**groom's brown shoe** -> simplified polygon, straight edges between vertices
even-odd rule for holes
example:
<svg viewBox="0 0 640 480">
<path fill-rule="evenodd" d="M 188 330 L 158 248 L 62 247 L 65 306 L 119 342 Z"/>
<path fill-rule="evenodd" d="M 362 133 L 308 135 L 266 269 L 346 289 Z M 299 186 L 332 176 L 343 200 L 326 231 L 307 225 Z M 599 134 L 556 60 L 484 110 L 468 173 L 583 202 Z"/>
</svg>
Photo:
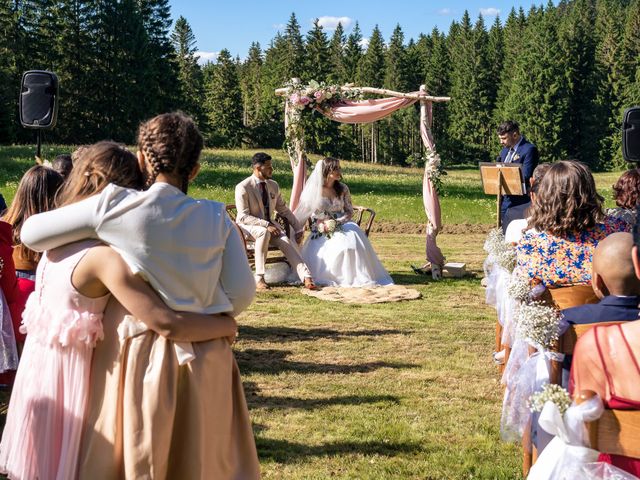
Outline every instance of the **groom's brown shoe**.
<svg viewBox="0 0 640 480">
<path fill-rule="evenodd" d="M 315 284 L 312 278 L 310 277 L 305 277 L 304 280 L 304 288 L 305 288 L 309 290 L 317 290 L 319 289 Z"/>
<path fill-rule="evenodd" d="M 256 282 L 256 291 L 265 291 L 270 289 L 270 287 L 262 277 L 261 279 Z"/>
</svg>

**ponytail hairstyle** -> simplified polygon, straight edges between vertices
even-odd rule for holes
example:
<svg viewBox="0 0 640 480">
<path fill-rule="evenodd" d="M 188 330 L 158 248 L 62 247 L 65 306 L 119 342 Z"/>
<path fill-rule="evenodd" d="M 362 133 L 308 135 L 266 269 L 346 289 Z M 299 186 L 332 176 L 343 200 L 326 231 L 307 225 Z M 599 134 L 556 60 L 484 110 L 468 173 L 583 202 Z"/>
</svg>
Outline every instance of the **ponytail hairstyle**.
<svg viewBox="0 0 640 480">
<path fill-rule="evenodd" d="M 73 168 L 70 175 L 58 195 L 56 201 L 57 206 L 71 204 L 101 192 L 108 184 L 113 183 L 122 187 L 140 189 L 143 183 L 136 156 L 122 145 L 111 141 L 102 141 L 95 144 L 84 147 L 81 153 L 75 158 Z"/>
<path fill-rule="evenodd" d="M 34 251 L 21 245 L 20 235 L 23 224 L 30 216 L 48 211 L 53 209 L 56 194 L 63 182 L 62 176 L 52 168 L 42 165 L 37 165 L 30 168 L 21 179 L 12 202 L 2 220 L 12 225 L 13 237 L 13 242 L 20 251 L 20 257 L 27 262 L 37 264 L 42 254 Z"/>
<path fill-rule="evenodd" d="M 162 173 L 177 177 L 181 180 L 181 189 L 185 194 L 188 188 L 189 176 L 197 164 L 203 147 L 203 138 L 193 120 L 182 112 L 173 112 L 159 115 L 141 124 L 139 128 L 138 139 L 138 148 L 144 155 L 145 159 L 151 167 L 151 172 L 146 179 L 146 187 L 152 186 L 158 175 Z"/>
<path fill-rule="evenodd" d="M 329 174 L 338 169 L 340 166 L 339 160 L 332 157 L 323 157 L 323 181 L 327 181 L 326 180 Z M 333 187 L 338 197 L 346 190 L 344 184 L 339 181 L 335 181 L 333 184 Z"/>
</svg>

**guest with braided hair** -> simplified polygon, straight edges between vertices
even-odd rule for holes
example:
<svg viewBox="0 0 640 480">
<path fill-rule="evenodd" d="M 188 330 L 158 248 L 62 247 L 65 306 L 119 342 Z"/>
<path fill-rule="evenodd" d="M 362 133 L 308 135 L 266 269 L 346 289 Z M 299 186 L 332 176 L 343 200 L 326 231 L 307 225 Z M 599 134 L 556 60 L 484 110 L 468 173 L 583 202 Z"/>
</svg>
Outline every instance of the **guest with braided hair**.
<svg viewBox="0 0 640 480">
<path fill-rule="evenodd" d="M 238 368 L 229 343 L 219 339 L 190 344 L 175 343 L 147 329 L 115 301 L 110 301 L 103 320 L 105 340 L 94 351 L 90 389 L 92 393 L 81 448 L 79 478 L 145 478 L 151 475 L 156 479 L 259 478 L 259 467 L 252 429 Z M 235 316 L 247 308 L 255 296 L 255 284 L 238 231 L 221 203 L 194 199 L 186 195 L 188 184 L 198 173 L 203 140 L 194 122 L 181 112 L 156 116 L 139 127 L 137 159 L 148 188 L 142 192 L 110 185 L 97 195 L 36 217 L 22 228 L 22 241 L 35 250 L 44 250 L 85 238 L 96 237 L 117 249 L 134 273 L 142 275 L 173 310 L 202 313 L 226 313 Z"/>
</svg>

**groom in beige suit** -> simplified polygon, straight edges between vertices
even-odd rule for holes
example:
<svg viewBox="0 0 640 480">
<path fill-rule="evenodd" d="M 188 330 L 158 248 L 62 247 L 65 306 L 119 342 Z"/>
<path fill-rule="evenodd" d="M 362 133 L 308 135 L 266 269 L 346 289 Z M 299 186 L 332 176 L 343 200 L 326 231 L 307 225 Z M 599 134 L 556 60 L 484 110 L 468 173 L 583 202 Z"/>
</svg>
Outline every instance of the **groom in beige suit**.
<svg viewBox="0 0 640 480">
<path fill-rule="evenodd" d="M 265 290 L 269 288 L 264 279 L 266 259 L 269 245 L 275 245 L 282 251 L 289 262 L 296 270 L 305 287 L 311 289 L 316 289 L 309 270 L 304 263 L 296 247 L 291 242 L 287 235 L 278 224 L 273 221 L 276 213 L 286 218 L 294 229 L 296 233 L 296 241 L 300 243 L 303 233 L 303 227 L 282 199 L 278 184 L 271 179 L 273 171 L 271 162 L 272 158 L 267 153 L 258 152 L 252 158 L 253 174 L 238 184 L 235 190 L 235 200 L 237 211 L 236 222 L 248 239 L 255 242 L 255 269 L 256 285 L 258 290 Z"/>
</svg>

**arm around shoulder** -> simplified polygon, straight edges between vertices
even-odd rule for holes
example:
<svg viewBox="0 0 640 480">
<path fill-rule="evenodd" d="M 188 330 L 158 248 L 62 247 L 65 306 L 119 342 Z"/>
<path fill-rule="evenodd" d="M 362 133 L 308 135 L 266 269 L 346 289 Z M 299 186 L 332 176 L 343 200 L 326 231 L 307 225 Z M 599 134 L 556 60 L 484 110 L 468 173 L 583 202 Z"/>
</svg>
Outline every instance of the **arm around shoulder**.
<svg viewBox="0 0 640 480">
<path fill-rule="evenodd" d="M 21 239 L 24 245 L 33 250 L 39 252 L 52 249 L 79 240 L 96 237 L 96 225 L 98 209 L 100 198 L 96 195 L 75 203 L 50 211 L 31 216 L 25 222 L 21 230 Z"/>
<path fill-rule="evenodd" d="M 141 277 L 134 275 L 119 254 L 105 245 L 92 248 L 82 261 L 94 262 L 88 267 L 121 304 L 124 308 L 158 334 L 175 341 L 189 341 L 196 342 L 234 336 L 237 330 L 237 325 L 234 319 L 228 315 L 222 314 L 209 315 L 185 312 L 175 312 L 168 307 L 159 296 Z"/>
</svg>

